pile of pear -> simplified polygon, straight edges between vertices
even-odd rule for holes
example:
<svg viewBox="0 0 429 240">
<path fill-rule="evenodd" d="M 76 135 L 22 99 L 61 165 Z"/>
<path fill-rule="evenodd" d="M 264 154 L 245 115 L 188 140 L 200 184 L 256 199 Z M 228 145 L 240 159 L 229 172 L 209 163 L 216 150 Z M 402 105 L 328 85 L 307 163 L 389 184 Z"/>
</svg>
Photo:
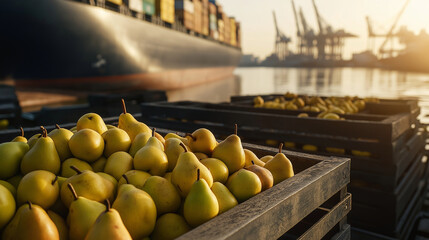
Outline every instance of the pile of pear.
<svg viewBox="0 0 429 240">
<path fill-rule="evenodd" d="M 229 136 L 222 142 L 218 142 L 210 130 L 202 128 L 182 137 L 172 132 L 162 136 L 127 112 L 123 102 L 123 113 L 119 115 L 118 126 L 107 125 L 97 113 L 84 114 L 77 122 L 76 126 L 69 130 L 56 125 L 57 128 L 49 132 L 41 126 L 41 132 L 27 140 L 21 127 L 21 135 L 8 142 L 0 144 L 0 239 L 72 239 L 173 239 L 225 212 L 255 195 L 294 175 L 293 167 L 290 161 L 281 151 L 274 156 L 265 156 L 260 159 L 251 151 L 243 148 L 240 138 L 236 133 Z"/>
</svg>

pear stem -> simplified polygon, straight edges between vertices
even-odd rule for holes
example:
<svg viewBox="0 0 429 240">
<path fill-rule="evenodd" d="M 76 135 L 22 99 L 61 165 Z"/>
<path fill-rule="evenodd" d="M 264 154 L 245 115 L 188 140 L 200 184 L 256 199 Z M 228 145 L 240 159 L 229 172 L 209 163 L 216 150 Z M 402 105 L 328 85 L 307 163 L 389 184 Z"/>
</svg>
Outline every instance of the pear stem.
<svg viewBox="0 0 429 240">
<path fill-rule="evenodd" d="M 129 184 L 129 180 L 127 176 L 125 175 L 127 174 L 123 174 L 122 176 L 126 181 L 127 184 Z"/>
<path fill-rule="evenodd" d="M 71 183 L 68 183 L 67 185 L 71 192 L 74 198 L 74 200 L 77 200 L 78 198 L 78 196 L 74 188 Z"/>
<path fill-rule="evenodd" d="M 122 100 L 121 98 L 122 104 L 123 113 L 126 114 L 127 113 L 126 108 L 125 102 L 123 98 Z"/>
<path fill-rule="evenodd" d="M 279 146 L 279 153 L 282 153 L 283 143 L 280 143 Z"/>
<path fill-rule="evenodd" d="M 24 136 L 24 131 L 22 127 L 20 127 L 21 135 L 23 138 Z"/>
<path fill-rule="evenodd" d="M 40 136 L 44 137 L 47 137 L 47 130 L 42 126 L 40 126 L 40 127 L 42 131 L 42 135 Z"/>
<path fill-rule="evenodd" d="M 237 124 L 233 125 L 235 126 L 235 135 L 239 134 L 238 133 L 238 125 Z"/>
<path fill-rule="evenodd" d="M 56 128 L 59 129 L 60 129 L 60 126 L 57 124 L 55 124 Z"/>
<path fill-rule="evenodd" d="M 54 180 L 51 182 L 51 183 L 53 186 L 58 179 L 58 176 L 55 176 Z"/>
<path fill-rule="evenodd" d="M 196 137 L 195 137 L 190 133 L 186 133 L 185 137 L 186 136 L 190 136 L 194 141 L 196 141 Z"/>
<path fill-rule="evenodd" d="M 110 201 L 107 199 L 105 199 L 106 207 L 106 212 L 105 210 L 106 213 L 110 211 L 111 206 L 110 205 Z"/>
<path fill-rule="evenodd" d="M 200 169 L 197 169 L 197 181 L 200 180 Z"/>
<path fill-rule="evenodd" d="M 31 201 L 27 201 L 27 202 L 29 206 L 30 211 L 32 209 L 32 205 Z"/>
<path fill-rule="evenodd" d="M 179 142 L 181 143 L 179 145 L 183 148 L 186 153 L 187 151 L 187 149 L 183 142 Z"/>
<path fill-rule="evenodd" d="M 251 161 L 252 165 L 256 165 L 255 164 L 253 160 Z"/>
<path fill-rule="evenodd" d="M 152 133 L 152 137 L 155 137 L 156 128 L 153 128 Z"/>
<path fill-rule="evenodd" d="M 83 172 L 77 168 L 77 167 L 73 165 L 69 167 L 77 173 L 77 174 L 81 174 Z"/>
</svg>

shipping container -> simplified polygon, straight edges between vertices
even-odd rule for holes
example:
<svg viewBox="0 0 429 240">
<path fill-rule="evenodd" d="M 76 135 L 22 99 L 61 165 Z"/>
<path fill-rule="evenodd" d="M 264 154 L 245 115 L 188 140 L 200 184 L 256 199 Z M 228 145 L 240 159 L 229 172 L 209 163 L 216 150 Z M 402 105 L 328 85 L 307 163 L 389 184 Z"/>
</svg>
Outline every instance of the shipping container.
<svg viewBox="0 0 429 240">
<path fill-rule="evenodd" d="M 217 13 L 217 9 L 215 4 L 211 3 L 209 3 L 209 14 L 214 14 L 216 17 Z"/>
<path fill-rule="evenodd" d="M 198 33 L 202 33 L 202 4 L 200 0 L 194 0 L 194 31 Z"/>
<path fill-rule="evenodd" d="M 223 12 L 222 16 L 224 23 L 224 42 L 228 44 L 230 44 L 231 40 L 231 28 L 230 21 L 229 17 L 225 14 Z"/>
<path fill-rule="evenodd" d="M 218 40 L 222 42 L 226 41 L 225 40 L 224 27 L 224 23 L 223 19 L 218 19 L 218 32 L 219 36 Z"/>
<path fill-rule="evenodd" d="M 130 10 L 141 13 L 143 12 L 143 1 L 141 0 L 128 0 L 128 6 Z"/>
<path fill-rule="evenodd" d="M 216 0 L 209 0 L 210 3 L 215 4 L 216 4 Z"/>
<path fill-rule="evenodd" d="M 105 0 L 108 2 L 118 5 L 122 5 L 122 0 Z"/>
<path fill-rule="evenodd" d="M 143 10 L 146 15 L 148 15 L 153 16 L 155 13 L 155 0 L 143 0 Z"/>
<path fill-rule="evenodd" d="M 206 36 L 210 35 L 209 34 L 209 22 L 210 24 L 209 17 L 209 1 L 207 0 L 202 0 L 202 34 Z"/>
<path fill-rule="evenodd" d="M 241 48 L 241 43 L 242 39 L 241 38 L 241 24 L 238 22 L 236 22 L 236 33 L 237 43 L 237 47 Z"/>
<path fill-rule="evenodd" d="M 161 20 L 172 24 L 173 22 L 174 24 L 175 12 L 175 1 L 173 0 L 156 0 L 156 11 L 157 15 L 161 18 Z"/>
<path fill-rule="evenodd" d="M 223 10 L 222 5 L 218 4 L 216 4 L 218 18 L 221 18 L 222 13 L 223 15 Z"/>
<path fill-rule="evenodd" d="M 183 9 L 176 9 L 175 13 L 176 15 L 176 19 L 186 27 L 186 29 L 191 30 L 189 31 L 194 31 L 194 14 L 187 11 L 181 10 Z"/>
<path fill-rule="evenodd" d="M 209 28 L 211 30 L 215 30 L 219 29 L 217 27 L 217 20 L 216 15 L 212 14 L 211 13 L 209 19 L 210 23 Z"/>
<path fill-rule="evenodd" d="M 175 3 L 175 9 L 178 10 L 183 10 L 189 13 L 193 14 L 194 12 L 194 5 L 192 1 L 190 0 L 176 0 Z"/>
<path fill-rule="evenodd" d="M 219 40 L 219 32 L 216 30 L 210 30 L 210 37 L 216 40 Z"/>
<path fill-rule="evenodd" d="M 237 43 L 236 38 L 236 24 L 235 19 L 236 18 L 232 17 L 228 20 L 230 20 L 230 33 L 231 31 L 230 39 L 230 43 L 232 46 L 236 46 Z"/>
</svg>

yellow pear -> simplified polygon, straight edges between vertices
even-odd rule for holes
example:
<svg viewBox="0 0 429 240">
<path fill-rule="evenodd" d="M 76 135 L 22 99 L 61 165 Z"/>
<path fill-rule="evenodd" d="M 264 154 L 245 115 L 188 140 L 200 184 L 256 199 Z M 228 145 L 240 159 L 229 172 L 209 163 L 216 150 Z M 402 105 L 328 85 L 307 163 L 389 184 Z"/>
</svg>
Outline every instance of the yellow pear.
<svg viewBox="0 0 429 240">
<path fill-rule="evenodd" d="M 4 186 L 5 187 L 11 192 L 15 199 L 16 199 L 16 195 L 17 191 L 15 187 L 10 183 L 6 181 L 2 180 L 0 180 L 0 185 Z"/>
<path fill-rule="evenodd" d="M 43 135 L 39 133 L 37 134 L 36 134 L 31 137 L 29 138 L 31 139 L 28 139 L 27 143 L 29 146 L 29 148 L 32 148 L 37 141 L 37 140 Z"/>
<path fill-rule="evenodd" d="M 163 136 L 156 132 L 155 132 L 154 136 L 163 144 L 164 147 L 165 145 L 165 140 Z"/>
<path fill-rule="evenodd" d="M 49 209 L 60 215 L 60 216 L 65 218 L 67 215 L 69 210 L 68 209 L 64 204 L 61 199 L 60 194 L 56 201 Z M 63 183 L 64 183 L 67 178 L 66 178 L 59 176 L 58 175 L 57 183 L 58 181 L 59 188 L 60 190 Z M 61 233 L 60 234 L 61 236 Z"/>
<path fill-rule="evenodd" d="M 219 214 L 223 213 L 237 205 L 238 205 L 238 203 L 234 196 L 228 189 L 226 186 L 219 182 L 214 182 L 212 187 L 211 189 L 215 196 L 216 196 L 219 206 Z"/>
<path fill-rule="evenodd" d="M 108 157 L 112 155 L 113 153 L 121 151 L 128 152 L 129 149 L 131 145 L 131 140 L 127 133 L 123 130 L 118 128 L 114 128 L 108 130 L 102 134 L 102 136 L 105 142 L 104 152 L 104 156 Z"/>
<path fill-rule="evenodd" d="M 144 147 L 138 150 L 133 160 L 134 168 L 137 170 L 148 171 L 152 175 L 163 176 L 167 170 L 168 166 L 168 160 L 166 154 L 160 149 L 160 145 L 162 145 L 156 137 L 151 137 L 148 141 Z"/>
<path fill-rule="evenodd" d="M 146 181 L 142 189 L 150 195 L 155 203 L 158 215 L 163 215 L 161 214 L 172 212 L 176 212 L 180 206 L 181 202 L 181 198 L 176 188 L 166 179 L 162 177 L 156 176 L 150 176 Z"/>
<path fill-rule="evenodd" d="M 260 158 L 261 161 L 265 163 L 272 159 L 274 156 L 270 155 L 265 155 L 267 156 L 262 156 L 264 157 Z"/>
<path fill-rule="evenodd" d="M 141 189 L 142 189 L 143 186 L 148 178 L 152 176 L 152 175 L 146 172 L 138 170 L 131 170 L 122 175 L 122 176 L 118 182 L 118 188 L 123 184 L 130 184 L 135 186 L 136 188 Z"/>
<path fill-rule="evenodd" d="M 115 178 L 117 180 L 119 180 L 123 174 L 129 171 L 133 168 L 133 157 L 129 154 L 127 152 L 119 151 L 121 152 L 116 152 L 111 155 L 110 156 L 107 160 L 104 170 L 105 173 L 109 174 Z"/>
<path fill-rule="evenodd" d="M 29 173 L 24 176 L 21 181 L 18 187 L 17 192 L 17 202 L 19 206 L 26 202 L 30 201 L 35 204 L 36 204 L 45 209 L 50 208 L 56 201 L 59 195 L 59 186 L 57 180 L 57 176 L 50 172 L 43 170 L 37 170 Z"/>
<path fill-rule="evenodd" d="M 245 154 L 241 143 L 241 139 L 237 135 L 237 124 L 235 128 L 235 133 L 229 136 L 223 141 L 216 146 L 213 151 L 212 156 L 214 158 L 220 159 L 222 161 L 227 165 L 230 174 L 231 174 L 244 167 L 245 163 Z"/>
<path fill-rule="evenodd" d="M 15 212 L 15 208 L 9 210 L 10 212 L 9 214 L 13 217 L 11 221 L 9 221 L 9 222 L 3 230 L 1 237 L 2 240 L 12 240 L 16 239 L 16 230 L 19 223 L 19 220 L 22 212 L 24 208 L 22 205 L 21 207 L 17 209 L 16 214 Z M 1 214 L 2 213 L 6 213 L 8 212 L 3 210 L 5 209 L 2 209 L 2 203 L 0 203 Z M 5 217 L 4 216 L 0 214 L 0 221 L 5 220 L 1 217 Z M 0 222 L 0 229 L 2 228 L 2 224 Z M 13 204 L 15 204 L 15 202 L 13 199 Z"/>
<path fill-rule="evenodd" d="M 16 207 L 15 199 L 14 198 L 12 194 L 7 188 L 2 185 L 0 185 L 0 229 L 2 229 L 13 217 L 15 213 Z"/>
<path fill-rule="evenodd" d="M 173 213 L 167 213 L 158 218 L 154 230 L 151 235 L 151 239 L 154 240 L 172 240 L 177 238 L 187 232 L 191 229 L 189 225 L 187 224 L 185 219 L 181 216 L 177 214 Z"/>
<path fill-rule="evenodd" d="M 22 136 L 18 136 L 14 138 L 11 142 L 22 142 L 27 143 L 27 140 L 24 136 L 24 131 L 22 127 L 20 127 L 21 135 Z"/>
<path fill-rule="evenodd" d="M 17 189 L 20 182 L 23 176 L 19 174 L 11 178 L 7 179 L 7 182 L 14 186 L 15 188 L 16 189 Z"/>
<path fill-rule="evenodd" d="M 94 162 L 91 163 L 91 166 L 94 172 L 100 172 L 104 171 L 105 163 L 106 165 L 107 159 L 103 156 L 102 156 Z"/>
<path fill-rule="evenodd" d="M 206 183 L 211 187 L 213 183 L 213 178 L 208 168 L 203 165 L 196 157 L 192 152 L 187 152 L 185 145 L 181 143 L 182 147 L 185 149 L 185 153 L 180 154 L 176 166 L 172 172 L 171 181 L 175 187 L 179 190 L 179 193 L 183 198 L 187 196 L 194 182 L 197 177 L 197 169 L 200 169 L 202 179 L 205 179 Z"/>
<path fill-rule="evenodd" d="M 293 176 L 294 176 L 294 172 L 292 164 L 288 158 L 282 153 L 282 144 L 280 144 L 279 151 L 280 152 L 276 154 L 273 159 L 270 160 L 263 166 L 267 169 L 272 173 L 274 181 L 274 185 L 284 180 Z"/>
<path fill-rule="evenodd" d="M 144 147 L 151 136 L 151 134 L 147 132 L 145 132 L 137 134 L 133 141 L 129 150 L 130 155 L 134 157 L 137 151 Z"/>
<path fill-rule="evenodd" d="M 266 162 L 261 161 L 253 152 L 247 149 L 244 149 L 245 157 L 245 166 L 249 166 L 253 165 L 252 161 L 257 165 L 263 167 L 265 163 Z"/>
<path fill-rule="evenodd" d="M 114 200 L 114 198 L 116 195 L 118 187 L 118 180 L 117 180 L 112 176 L 109 174 L 102 172 L 97 172 L 96 174 L 100 176 L 112 184 L 108 186 L 112 186 L 113 184 L 113 188 L 112 193 L 113 193 L 108 199 L 112 201 Z"/>
<path fill-rule="evenodd" d="M 48 135 L 54 142 L 56 149 L 61 161 L 63 161 L 67 159 L 72 157 L 72 154 L 69 147 L 68 143 L 73 134 L 70 130 L 64 128 L 60 128 L 60 127 L 57 123 L 56 125 L 56 129 L 52 130 Z"/>
<path fill-rule="evenodd" d="M 226 185 L 230 191 L 236 198 L 240 203 L 244 201 L 261 192 L 262 186 L 261 182 L 258 176 L 254 173 L 248 170 L 244 169 L 240 169 L 240 170 L 231 175 L 228 180 Z"/>
<path fill-rule="evenodd" d="M 28 144 L 23 142 L 8 142 L 0 144 L 0 154 L 1 158 L 0 163 L 0 179 L 7 179 L 13 177 L 19 173 L 21 160 L 26 153 L 29 149 Z"/>
<path fill-rule="evenodd" d="M 76 174 L 76 172 L 72 169 L 69 167 L 74 166 L 83 171 L 84 170 L 93 170 L 91 166 L 87 162 L 80 160 L 76 158 L 69 158 L 62 163 L 61 170 L 61 176 L 67 178 L 68 178 Z"/>
<path fill-rule="evenodd" d="M 209 157 L 205 154 L 200 152 L 194 152 L 195 156 L 200 160 L 208 158 Z"/>
<path fill-rule="evenodd" d="M 103 134 L 106 130 L 107 132 L 107 128 L 102 118 L 98 114 L 94 113 L 88 113 L 81 116 L 81 118 L 77 121 L 76 126 L 76 130 L 79 131 L 83 129 L 91 129 L 95 131 L 100 134 Z"/>
<path fill-rule="evenodd" d="M 67 240 L 68 238 L 68 228 L 63 218 L 56 213 L 50 210 L 48 210 L 47 213 L 48 215 L 55 225 L 56 226 L 59 233 L 59 239 L 62 240 Z"/>
<path fill-rule="evenodd" d="M 180 144 L 182 141 L 180 139 L 176 138 L 170 138 L 166 140 L 165 149 L 165 153 L 167 157 L 168 161 L 168 167 L 167 171 L 172 171 L 176 165 L 179 155 L 185 151 L 181 145 Z"/>
<path fill-rule="evenodd" d="M 258 176 L 260 180 L 262 185 L 261 184 L 262 188 L 261 191 L 263 191 L 272 187 L 274 182 L 273 176 L 269 170 L 265 168 L 254 164 L 255 165 L 247 166 L 246 165 L 245 169 L 253 172 Z"/>
<path fill-rule="evenodd" d="M 59 174 L 60 166 L 61 162 L 54 144 L 53 140 L 48 136 L 47 137 L 47 132 L 45 128 L 41 127 L 43 131 L 42 137 L 39 139 L 37 141 L 31 149 L 26 153 L 22 159 L 21 164 L 21 173 L 26 174 L 35 170 L 44 170 L 49 171 L 55 174 Z"/>
<path fill-rule="evenodd" d="M 196 130 L 191 134 L 187 134 L 186 136 L 187 140 L 188 138 L 189 146 L 192 152 L 201 152 L 210 155 L 217 144 L 216 138 L 215 137 L 211 131 L 205 128 L 201 128 Z"/>
<path fill-rule="evenodd" d="M 187 139 L 187 138 L 179 136 L 178 134 L 174 133 L 169 133 L 163 138 L 166 140 L 172 138 L 176 138 L 180 140 L 187 146 L 189 145 L 189 143 Z"/>
<path fill-rule="evenodd" d="M 210 172 L 213 178 L 213 182 L 220 182 L 224 184 L 227 180 L 229 175 L 229 172 L 227 167 L 221 160 L 214 158 L 205 158 L 207 159 L 202 159 L 200 162 L 209 169 Z"/>
<path fill-rule="evenodd" d="M 150 134 L 151 136 L 152 134 L 152 130 L 145 124 L 136 120 L 132 115 L 126 112 L 126 108 L 124 100 L 122 98 L 123 113 L 119 116 L 118 123 L 118 127 L 121 129 L 125 130 L 128 134 L 132 142 L 133 142 L 137 134 L 145 132 Z"/>
<path fill-rule="evenodd" d="M 172 172 L 167 172 L 164 176 L 164 178 L 171 182 L 171 180 Z"/>
<path fill-rule="evenodd" d="M 73 156 L 91 163 L 95 161 L 101 157 L 103 153 L 104 149 L 104 141 L 99 133 L 91 129 L 82 129 L 77 132 L 73 135 L 69 141 L 69 146 Z"/>
</svg>

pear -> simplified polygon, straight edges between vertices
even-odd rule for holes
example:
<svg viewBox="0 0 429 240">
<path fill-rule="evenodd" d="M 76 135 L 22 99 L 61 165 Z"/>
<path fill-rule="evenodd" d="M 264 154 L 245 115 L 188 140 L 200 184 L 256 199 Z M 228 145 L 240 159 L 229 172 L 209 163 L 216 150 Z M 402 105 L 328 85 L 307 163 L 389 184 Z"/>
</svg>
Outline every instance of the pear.
<svg viewBox="0 0 429 240">
<path fill-rule="evenodd" d="M 14 198 L 12 194 L 7 188 L 2 185 L 0 185 L 0 229 L 2 229 L 13 217 L 15 213 L 16 207 L 15 199 Z"/>
<path fill-rule="evenodd" d="M 118 187 L 118 181 L 114 177 L 109 174 L 102 172 L 97 172 L 96 174 L 100 176 L 109 182 L 113 185 L 112 195 L 108 198 L 109 200 L 113 201 L 115 196 L 116 196 L 117 191 Z"/>
<path fill-rule="evenodd" d="M 129 150 L 130 155 L 134 157 L 137 151 L 144 147 L 151 136 L 151 134 L 147 132 L 143 132 L 138 134 L 137 134 L 133 141 Z"/>
<path fill-rule="evenodd" d="M 11 178 L 7 179 L 7 182 L 14 186 L 15 188 L 16 189 L 17 189 L 20 182 L 23 176 L 19 174 L 20 175 L 17 175 Z"/>
<path fill-rule="evenodd" d="M 0 185 L 4 186 L 5 187 L 11 192 L 15 199 L 16 199 L 16 188 L 10 183 L 6 181 L 2 180 L 0 180 Z"/>
<path fill-rule="evenodd" d="M 14 138 L 11 142 L 22 142 L 27 143 L 27 140 L 24 136 L 24 131 L 22 127 L 20 127 L 21 135 L 22 136 L 18 136 Z"/>
<path fill-rule="evenodd" d="M 206 179 L 200 178 L 200 171 L 201 170 L 197 169 L 197 180 L 193 184 L 185 200 L 183 209 L 185 218 L 189 225 L 193 227 L 196 227 L 209 220 L 217 216 L 219 212 L 219 205 L 216 197 L 205 180 Z"/>
<path fill-rule="evenodd" d="M 157 215 L 156 206 L 150 195 L 144 191 L 138 189 L 132 185 L 128 184 L 123 184 L 119 189 L 117 198 L 113 204 L 113 208 L 117 210 L 121 217 L 126 228 L 133 239 L 140 239 L 149 235 L 154 229 Z"/>
<path fill-rule="evenodd" d="M 181 216 L 177 214 L 173 213 L 169 213 L 162 215 L 157 221 L 154 230 L 151 235 L 151 239 L 154 240 L 171 240 L 175 239 L 189 231 L 191 229 L 189 225 L 187 224 L 185 219 Z"/>
<path fill-rule="evenodd" d="M 60 215 L 62 217 L 67 217 L 69 211 L 62 201 L 60 195 L 59 196 L 56 201 L 49 209 Z M 57 180 L 59 187 L 60 190 L 62 185 L 67 179 L 68 178 L 61 177 L 59 176 Z M 61 236 L 61 233 L 60 234 Z"/>
<path fill-rule="evenodd" d="M 274 156 L 270 155 L 265 155 L 267 156 L 262 156 L 264 157 L 260 158 L 261 161 L 265 163 L 272 159 Z"/>
<path fill-rule="evenodd" d="M 106 124 L 106 126 L 108 130 L 113 129 L 118 127 L 115 126 L 110 124 Z"/>
<path fill-rule="evenodd" d="M 76 174 L 76 172 L 72 169 L 69 167 L 74 166 L 83 171 L 84 170 L 93 170 L 91 166 L 87 162 L 80 160 L 76 158 L 69 158 L 62 163 L 61 168 L 61 176 L 67 178 L 68 178 Z"/>
<path fill-rule="evenodd" d="M 235 133 L 229 136 L 223 141 L 216 146 L 213 151 L 212 156 L 214 158 L 220 159 L 222 161 L 227 165 L 230 174 L 231 174 L 244 167 L 245 163 L 245 155 L 244 151 L 242 147 L 241 140 L 237 135 L 237 125 L 235 125 Z"/>
<path fill-rule="evenodd" d="M 3 230 L 2 234 L 0 239 L 5 240 L 13 240 L 15 239 L 16 229 L 18 225 L 21 214 L 22 210 L 23 212 L 24 207 L 20 207 L 16 212 L 16 214 L 14 210 L 13 213 L 11 213 L 13 217 L 11 221 L 9 221 L 9 222 Z M 2 224 L 0 222 L 0 229 L 2 228 Z M 4 213 L 4 210 L 2 209 L 1 213 Z M 2 218 L 2 214 L 0 214 L 0 219 Z M 2 208 L 1 202 L 0 204 L 0 208 Z M 14 201 L 13 201 L 14 203 L 16 202 Z M 1 196 L 1 192 L 0 194 Z"/>
<path fill-rule="evenodd" d="M 77 121 L 76 126 L 76 130 L 79 131 L 83 129 L 91 129 L 95 131 L 100 134 L 103 134 L 106 130 L 107 132 L 107 128 L 102 118 L 98 114 L 94 113 L 88 113 L 81 116 L 81 118 Z"/>
<path fill-rule="evenodd" d="M 182 137 L 175 133 L 169 133 L 167 134 L 166 134 L 164 138 L 166 141 L 171 138 L 176 138 L 180 140 L 187 146 L 189 145 L 188 139 L 184 137 Z"/>
<path fill-rule="evenodd" d="M 150 176 L 146 181 L 142 189 L 150 195 L 155 203 L 158 215 L 163 215 L 161 214 L 172 212 L 176 212 L 180 206 L 181 202 L 181 198 L 176 188 L 166 179 L 162 177 L 156 176 Z"/>
<path fill-rule="evenodd" d="M 201 174 L 201 178 L 204 179 L 209 186 L 209 189 L 213 183 L 213 178 L 208 168 L 203 165 L 192 152 L 187 151 L 185 146 L 182 142 L 181 145 L 186 151 L 180 155 L 176 165 L 172 172 L 171 181 L 175 187 L 179 190 L 179 194 L 184 198 L 187 196 L 194 182 L 197 177 L 197 169 L 200 169 Z"/>
<path fill-rule="evenodd" d="M 101 157 L 103 153 L 104 149 L 104 141 L 99 133 L 91 129 L 82 129 L 77 132 L 73 135 L 69 141 L 69 146 L 73 156 L 91 163 L 95 161 Z"/>
<path fill-rule="evenodd" d="M 219 214 L 223 213 L 237 205 L 238 205 L 238 203 L 234 196 L 228 189 L 226 186 L 219 182 L 214 182 L 212 187 L 211 189 L 215 196 L 216 196 L 219 206 Z"/>
<path fill-rule="evenodd" d="M 104 171 L 105 163 L 106 165 L 107 159 L 103 156 L 102 156 L 94 162 L 91 163 L 91 166 L 94 172 L 100 172 Z"/>
<path fill-rule="evenodd" d="M 152 136 L 152 130 L 145 124 L 136 120 L 132 115 L 126 112 L 126 108 L 124 100 L 122 98 L 122 102 L 123 112 L 119 117 L 118 122 L 118 127 L 121 129 L 125 130 L 128 134 L 132 142 L 133 142 L 135 137 L 140 133 L 144 132 L 148 133 Z"/>
<path fill-rule="evenodd" d="M 207 167 L 212 175 L 213 179 L 213 182 L 217 182 L 226 183 L 227 179 L 228 179 L 229 173 L 227 166 L 220 160 L 215 158 L 206 158 L 199 161 L 203 164 L 203 165 Z"/>
<path fill-rule="evenodd" d="M 253 152 L 247 149 L 244 149 L 245 157 L 245 166 L 250 166 L 254 164 L 255 164 L 262 167 L 264 166 L 265 162 L 261 161 Z"/>
<path fill-rule="evenodd" d="M 272 173 L 274 181 L 274 185 L 284 180 L 293 176 L 294 176 L 294 172 L 292 164 L 288 158 L 282 153 L 282 144 L 280 144 L 279 149 L 279 153 L 278 153 L 263 166 L 267 169 Z"/>
<path fill-rule="evenodd" d="M 58 178 L 53 173 L 43 170 L 37 170 L 29 173 L 24 176 L 21 181 L 18 187 L 17 192 L 17 202 L 19 206 L 26 202 L 30 201 L 33 203 L 38 205 L 44 209 L 50 208 L 56 201 L 59 195 L 59 186 L 57 180 Z"/>
<path fill-rule="evenodd" d="M 166 154 L 161 149 L 160 145 L 162 145 L 156 137 L 151 137 L 148 141 L 144 147 L 138 150 L 133 160 L 134 168 L 137 170 L 148 171 L 152 175 L 163 176 L 168 168 L 168 160 Z"/>
<path fill-rule="evenodd" d="M 240 169 L 240 170 L 231 175 L 228 180 L 226 185 L 230 191 L 236 198 L 240 203 L 261 192 L 262 188 L 261 182 L 259 178 L 255 173 L 245 169 Z"/>
<path fill-rule="evenodd" d="M 155 132 L 154 136 L 161 142 L 164 147 L 165 145 L 165 140 L 163 136 L 156 132 Z"/>
<path fill-rule="evenodd" d="M 62 240 L 67 240 L 68 238 L 68 228 L 65 221 L 64 220 L 61 216 L 54 212 L 50 210 L 48 210 L 47 213 L 48 215 L 55 225 L 56 226 L 59 233 L 59 239 Z"/>
<path fill-rule="evenodd" d="M 146 172 L 138 170 L 131 170 L 122 175 L 122 176 L 118 182 L 118 188 L 123 184 L 130 184 L 135 186 L 136 188 L 141 189 L 143 188 L 143 186 L 148 178 L 152 176 L 152 175 Z"/>
<path fill-rule="evenodd" d="M 208 158 L 209 157 L 205 154 L 200 152 L 194 152 L 195 156 L 200 160 Z"/>
<path fill-rule="evenodd" d="M 249 166 L 245 167 L 245 169 L 253 172 L 258 176 L 260 180 L 262 185 L 261 184 L 262 188 L 261 191 L 264 191 L 272 187 L 274 182 L 273 176 L 269 170 L 265 168 L 254 164 L 254 165 Z"/>
<path fill-rule="evenodd" d="M 168 167 L 167 171 L 172 171 L 176 165 L 179 155 L 185 151 L 181 145 L 180 144 L 182 141 L 180 139 L 176 138 L 170 138 L 166 140 L 165 147 L 165 154 L 167 155 L 168 163 Z"/>
<path fill-rule="evenodd" d="M 27 153 L 23 156 L 21 163 L 21 171 L 24 175 L 32 171 L 37 170 L 44 170 L 49 171 L 55 174 L 59 174 L 60 166 L 61 162 L 54 144 L 53 140 L 48 136 L 47 137 L 47 132 L 45 128 L 41 127 L 43 132 L 42 136 Z"/>
<path fill-rule="evenodd" d="M 127 152 L 119 151 L 121 152 L 116 152 L 111 155 L 110 156 L 107 160 L 104 170 L 105 173 L 109 174 L 115 178 L 117 180 L 119 180 L 123 174 L 129 171 L 133 168 L 133 157 L 129 154 Z"/>
<path fill-rule="evenodd" d="M 171 182 L 171 180 L 172 172 L 167 172 L 164 176 L 164 178 Z"/>
<path fill-rule="evenodd" d="M 18 174 L 19 172 L 21 160 L 26 153 L 29 149 L 28 143 L 18 142 L 8 142 L 0 144 L 0 154 L 1 158 L 0 165 L 0 179 L 7 179 L 12 177 Z"/>
<path fill-rule="evenodd" d="M 69 147 L 68 143 L 73 134 L 70 130 L 64 128 L 60 128 L 60 127 L 57 123 L 56 125 L 56 129 L 52 130 L 48 135 L 54 142 L 56 149 L 61 161 L 63 161 L 67 159 L 72 157 L 72 154 Z"/>
<path fill-rule="evenodd" d="M 78 196 L 75 191 L 72 184 L 68 183 L 65 187 L 69 190 L 72 195 L 74 199 L 70 205 L 69 212 L 67 220 L 69 227 L 69 240 L 76 240 L 83 239 L 87 234 L 99 215 L 105 210 L 105 206 L 103 204 L 96 201 L 93 201 L 81 196 Z"/>
<path fill-rule="evenodd" d="M 210 155 L 217 144 L 216 138 L 215 137 L 211 131 L 205 128 L 201 128 L 196 130 L 191 134 L 187 134 L 186 136 L 187 140 L 188 138 L 189 146 L 192 152 L 199 152 L 204 153 L 208 155 Z"/>
<path fill-rule="evenodd" d="M 69 207 L 74 198 L 73 194 L 70 191 L 67 186 L 69 183 L 73 184 L 74 189 L 78 195 L 95 201 L 102 202 L 106 199 L 113 197 L 114 193 L 114 184 L 108 180 L 97 174 L 89 170 L 81 171 L 73 165 L 72 167 L 77 173 L 77 174 L 69 178 L 63 183 L 61 187 L 60 192 L 61 199 L 66 207 Z"/>
<path fill-rule="evenodd" d="M 30 202 L 22 206 L 19 208 L 23 208 L 20 212 L 19 220 L 15 230 L 14 239 L 25 240 L 23 239 L 41 240 L 50 239 L 55 240 L 59 240 L 59 233 L 55 224 L 49 217 L 45 210 L 39 206 L 33 204 Z"/>
<path fill-rule="evenodd" d="M 112 128 L 103 133 L 102 136 L 105 142 L 104 152 L 104 156 L 108 157 L 112 155 L 113 153 L 121 151 L 128 152 L 129 149 L 131 145 L 131 140 L 127 133 L 123 130 L 118 128 Z"/>
<path fill-rule="evenodd" d="M 29 138 L 31 139 L 28 139 L 27 144 L 28 144 L 30 149 L 32 148 L 37 141 L 38 139 L 42 137 L 42 134 L 38 133 L 39 134 L 36 134 Z"/>
</svg>

